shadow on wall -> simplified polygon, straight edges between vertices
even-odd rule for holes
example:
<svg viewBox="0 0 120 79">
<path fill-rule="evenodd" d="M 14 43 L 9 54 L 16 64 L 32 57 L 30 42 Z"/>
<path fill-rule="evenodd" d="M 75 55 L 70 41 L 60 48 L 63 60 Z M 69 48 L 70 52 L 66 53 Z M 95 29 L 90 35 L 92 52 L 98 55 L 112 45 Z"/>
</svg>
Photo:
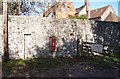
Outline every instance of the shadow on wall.
<svg viewBox="0 0 120 79">
<path fill-rule="evenodd" d="M 92 27 L 93 32 L 94 36 L 95 42 L 101 44 L 105 44 L 109 45 L 114 46 L 117 48 L 119 45 L 120 47 L 120 23 L 118 22 L 110 22 L 112 23 L 108 22 L 96 21 L 97 25 L 96 23 L 95 27 Z M 115 50 L 116 52 L 120 52 L 120 49 L 116 49 L 118 50 L 115 49 Z M 109 48 L 107 49 L 112 49 L 110 48 Z"/>
<path fill-rule="evenodd" d="M 67 41 L 63 38 L 62 40 L 63 44 L 62 46 L 58 46 L 58 43 L 56 49 L 57 49 L 56 52 L 55 56 L 58 57 L 72 57 L 76 55 L 77 49 L 77 43 L 75 39 L 70 40 L 69 42 Z M 28 49 L 31 49 L 29 50 L 25 53 L 24 52 L 25 59 L 33 58 L 44 57 L 52 57 L 53 52 L 50 52 L 50 42 L 48 42 L 42 47 L 37 46 L 39 45 L 35 45 Z M 11 50 L 8 51 L 12 54 L 10 54 L 10 59 L 20 59 L 21 57 L 19 53 L 22 53 L 18 51 L 14 51 L 14 52 Z M 59 42 L 59 39 L 56 41 Z"/>
<path fill-rule="evenodd" d="M 76 55 L 77 49 L 76 47 L 78 46 L 76 46 L 77 44 L 77 43 L 75 39 L 70 40 L 69 42 L 67 41 L 63 38 L 62 39 L 63 45 L 59 46 L 57 45 L 59 44 L 57 44 L 56 49 L 56 57 L 72 57 Z M 51 47 L 50 42 L 46 43 L 44 50 L 43 48 L 40 48 L 37 46 L 38 47 L 36 51 L 37 53 L 38 55 L 39 53 L 38 57 L 47 57 L 45 56 L 49 57 L 47 56 L 52 56 L 53 52 L 50 52 L 50 47 L 51 49 L 50 45 Z M 57 42 L 58 43 L 59 39 L 58 38 Z M 41 55 L 41 53 L 42 53 L 42 54 Z"/>
<path fill-rule="evenodd" d="M 57 54 L 55 55 L 62 57 L 66 57 L 64 56 L 68 57 L 72 57 L 76 55 L 77 53 L 77 43 L 76 39 L 73 39 L 68 42 L 63 38 L 62 39 L 63 45 L 58 47 L 57 48 Z"/>
<path fill-rule="evenodd" d="M 63 40 L 63 45 L 61 46 L 56 46 L 56 50 L 55 55 L 57 57 L 71 57 L 76 55 L 77 47 L 76 49 L 76 44 L 77 44 L 75 39 L 71 40 L 68 42 L 66 40 L 65 41 L 63 37 L 62 42 Z M 32 53 L 35 52 L 37 53 L 31 56 L 34 58 L 43 57 L 52 57 L 53 53 L 54 52 L 50 52 L 50 48 L 51 48 L 50 42 L 49 42 L 45 44 L 43 48 L 42 46 L 42 48 L 36 45 L 33 46 L 34 50 Z M 59 41 L 58 39 L 57 42 Z"/>
</svg>

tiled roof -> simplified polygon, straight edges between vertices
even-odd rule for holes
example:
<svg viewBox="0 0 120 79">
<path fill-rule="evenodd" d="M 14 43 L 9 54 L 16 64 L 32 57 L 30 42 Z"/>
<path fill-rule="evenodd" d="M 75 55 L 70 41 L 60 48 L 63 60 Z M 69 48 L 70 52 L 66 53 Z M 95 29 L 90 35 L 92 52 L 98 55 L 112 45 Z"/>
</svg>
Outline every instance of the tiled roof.
<svg viewBox="0 0 120 79">
<path fill-rule="evenodd" d="M 105 21 L 118 22 L 120 22 L 120 17 L 119 17 L 111 12 L 110 13 L 106 18 Z"/>
<path fill-rule="evenodd" d="M 76 8 L 76 12 L 78 13 L 86 6 L 84 5 L 78 8 Z"/>
<path fill-rule="evenodd" d="M 110 5 L 107 6 L 93 10 L 90 11 L 90 19 L 98 18 L 102 16 L 102 15 L 107 9 Z M 78 14 L 85 6 L 86 5 L 82 6 L 81 7 L 76 9 L 76 14 Z"/>
<path fill-rule="evenodd" d="M 110 5 L 107 6 L 93 10 L 90 11 L 90 19 L 94 18 L 98 18 L 102 16 L 102 15 L 107 9 Z"/>
</svg>

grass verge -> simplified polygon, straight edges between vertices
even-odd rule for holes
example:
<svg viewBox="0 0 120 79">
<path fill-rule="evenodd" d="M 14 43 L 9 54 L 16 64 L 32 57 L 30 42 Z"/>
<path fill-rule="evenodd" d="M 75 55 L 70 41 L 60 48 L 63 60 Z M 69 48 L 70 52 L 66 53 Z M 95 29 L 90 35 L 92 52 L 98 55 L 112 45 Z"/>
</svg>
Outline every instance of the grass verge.
<svg viewBox="0 0 120 79">
<path fill-rule="evenodd" d="M 58 68 L 70 62 L 72 60 L 61 58 L 38 58 L 36 59 L 23 60 L 19 59 L 21 60 L 11 60 L 8 62 L 3 62 L 2 65 L 3 69 L 5 70 L 9 69 L 7 70 L 12 70 L 12 69 L 21 67 L 24 68 L 28 68 L 33 69 L 31 68 L 35 69 L 39 69 L 37 70 L 42 69 L 47 69 L 54 68 Z"/>
</svg>

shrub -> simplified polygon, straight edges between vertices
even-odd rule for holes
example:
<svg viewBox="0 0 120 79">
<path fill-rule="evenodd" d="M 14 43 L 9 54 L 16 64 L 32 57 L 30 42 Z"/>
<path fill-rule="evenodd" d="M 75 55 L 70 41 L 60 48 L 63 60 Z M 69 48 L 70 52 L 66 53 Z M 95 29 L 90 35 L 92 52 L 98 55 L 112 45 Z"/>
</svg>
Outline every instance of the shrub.
<svg viewBox="0 0 120 79">
<path fill-rule="evenodd" d="M 69 17 L 67 18 L 74 19 L 88 19 L 87 15 L 83 14 L 85 15 L 75 16 L 69 15 Z"/>
</svg>

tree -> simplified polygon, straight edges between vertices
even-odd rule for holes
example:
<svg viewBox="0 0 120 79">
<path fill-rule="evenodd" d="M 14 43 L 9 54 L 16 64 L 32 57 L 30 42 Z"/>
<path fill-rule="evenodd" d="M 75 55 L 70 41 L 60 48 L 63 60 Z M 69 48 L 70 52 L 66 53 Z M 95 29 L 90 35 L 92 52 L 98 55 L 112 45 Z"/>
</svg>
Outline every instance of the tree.
<svg viewBox="0 0 120 79">
<path fill-rule="evenodd" d="M 13 1 L 9 2 L 9 0 L 7 4 L 8 4 L 8 15 L 23 15 L 27 16 L 32 15 L 29 13 L 40 15 L 44 16 L 41 14 L 46 11 L 47 9 L 48 11 L 48 7 L 49 8 L 58 2 L 60 0 L 43 0 L 40 2 L 31 2 L 28 0 L 14 0 L 14 3 Z M 2 0 L 0 0 L 0 14 L 2 14 L 2 6 L 3 8 L 2 4 Z M 39 10 L 36 9 L 39 8 Z"/>
<path fill-rule="evenodd" d="M 87 15 L 81 15 L 80 14 L 79 19 L 88 19 Z"/>
<path fill-rule="evenodd" d="M 15 2 L 8 2 L 8 14 L 11 15 L 18 15 L 19 13 L 18 14 L 17 3 Z"/>
<path fill-rule="evenodd" d="M 56 3 L 58 1 L 54 0 L 52 0 L 46 1 L 48 0 L 43 0 L 39 2 L 33 2 L 35 1 L 30 2 L 32 1 L 28 1 L 24 0 L 26 1 L 22 0 L 20 1 L 16 0 L 18 1 L 9 3 L 9 7 L 7 7 L 11 10 L 9 10 L 9 14 L 16 15 L 14 14 L 19 15 L 24 15 L 28 16 L 31 15 L 35 15 L 35 14 L 39 16 L 41 14 L 46 10 Z M 40 10 L 37 10 L 38 9 Z"/>
<path fill-rule="evenodd" d="M 0 14 L 2 14 L 3 4 L 2 5 L 2 0 L 0 0 Z"/>
</svg>

